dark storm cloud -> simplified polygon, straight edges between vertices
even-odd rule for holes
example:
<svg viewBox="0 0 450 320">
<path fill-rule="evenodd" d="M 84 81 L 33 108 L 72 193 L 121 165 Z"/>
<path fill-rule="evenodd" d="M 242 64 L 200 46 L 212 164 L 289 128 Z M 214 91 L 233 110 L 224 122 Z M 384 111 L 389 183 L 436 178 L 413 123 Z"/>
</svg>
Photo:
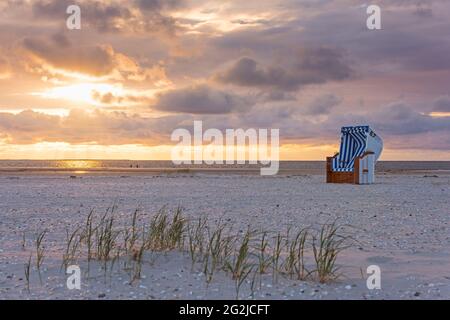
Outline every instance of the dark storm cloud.
<svg viewBox="0 0 450 320">
<path fill-rule="evenodd" d="M 226 71 L 216 74 L 215 79 L 220 82 L 232 84 L 240 86 L 257 87 L 271 87 L 288 91 L 296 90 L 300 87 L 306 85 L 323 83 L 334 80 L 342 80 L 350 78 L 352 74 L 352 70 L 346 62 L 340 52 L 329 48 L 321 47 L 319 48 L 307 48 L 299 50 L 292 66 L 288 69 L 278 66 L 265 66 L 250 58 L 246 57 L 240 59 Z"/>
<path fill-rule="evenodd" d="M 152 108 L 163 111 L 174 112 L 197 114 L 224 114 L 232 112 L 238 112 L 247 109 L 250 105 L 249 101 L 239 96 L 211 88 L 206 85 L 198 85 L 198 86 L 176 89 L 159 95 L 157 103 Z"/>
</svg>

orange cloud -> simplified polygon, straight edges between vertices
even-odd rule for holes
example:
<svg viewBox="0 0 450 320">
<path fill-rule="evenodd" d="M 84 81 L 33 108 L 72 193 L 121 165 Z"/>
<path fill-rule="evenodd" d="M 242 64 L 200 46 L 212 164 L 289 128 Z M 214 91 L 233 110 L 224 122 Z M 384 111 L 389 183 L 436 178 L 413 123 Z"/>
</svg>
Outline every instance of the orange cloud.
<svg viewBox="0 0 450 320">
<path fill-rule="evenodd" d="M 63 75 L 67 75 L 71 73 L 82 74 L 93 77 L 117 80 L 118 81 L 136 81 L 140 82 L 147 81 L 159 86 L 171 83 L 167 78 L 164 66 L 160 64 L 156 64 L 148 68 L 140 66 L 138 62 L 132 58 L 124 54 L 115 51 L 111 45 L 72 45 L 67 38 L 59 37 L 52 37 L 51 41 L 40 38 L 25 38 L 22 44 L 29 56 L 29 63 L 33 66 L 31 69 L 40 72 L 47 70 L 54 73 L 60 71 Z"/>
<path fill-rule="evenodd" d="M 17 114 L 7 113 L 0 113 L 0 132 L 3 132 L 3 140 L 10 144 L 32 144 L 40 142 L 64 142 L 75 144 L 92 143 L 102 145 L 136 144 L 153 145 L 166 141 L 172 129 L 186 117 L 176 116 L 161 118 L 149 118 L 137 115 L 128 115 L 122 112 L 108 112 L 97 110 L 90 112 L 79 109 L 74 109 L 66 116 L 50 115 L 30 110 L 26 110 Z"/>
</svg>

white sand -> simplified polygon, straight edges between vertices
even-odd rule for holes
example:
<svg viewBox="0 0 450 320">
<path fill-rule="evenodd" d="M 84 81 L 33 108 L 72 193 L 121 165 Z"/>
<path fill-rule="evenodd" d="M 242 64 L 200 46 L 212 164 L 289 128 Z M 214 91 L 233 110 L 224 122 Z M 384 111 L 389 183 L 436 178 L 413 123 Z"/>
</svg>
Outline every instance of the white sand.
<svg viewBox="0 0 450 320">
<path fill-rule="evenodd" d="M 65 242 L 65 229 L 73 227 L 83 221 L 91 208 L 101 212 L 115 202 L 119 206 L 120 219 L 129 220 L 134 209 L 139 205 L 146 212 L 154 212 L 164 205 L 184 207 L 187 215 L 191 217 L 206 215 L 213 220 L 221 219 L 237 225 L 237 229 L 246 229 L 249 224 L 255 228 L 284 231 L 287 226 L 315 226 L 338 219 L 339 223 L 353 226 L 347 229 L 358 242 L 355 247 L 346 251 L 337 260 L 343 267 L 344 276 L 336 283 L 326 285 L 292 280 L 281 277 L 274 284 L 270 276 L 263 279 L 261 289 L 255 292 L 254 298 L 285 299 L 424 299 L 429 298 L 450 299 L 450 176 L 440 172 L 438 177 L 424 177 L 423 173 L 378 176 L 376 185 L 365 186 L 325 184 L 323 176 L 315 175 L 266 177 L 247 175 L 216 175 L 211 174 L 123 176 L 88 176 L 72 179 L 67 174 L 53 175 L 16 175 L 12 173 L 0 176 L 0 298 L 49 299 L 82 298 L 141 298 L 170 299 L 235 298 L 234 284 L 229 277 L 219 272 L 208 287 L 199 271 L 192 272 L 189 256 L 174 252 L 160 256 L 151 265 L 147 256 L 142 273 L 145 277 L 132 286 L 126 273 L 114 274 L 106 279 L 101 273 L 91 279 L 82 279 L 82 289 L 69 291 L 65 286 L 66 276 L 60 270 L 62 247 Z M 33 246 L 32 241 L 37 230 L 49 229 L 46 240 L 47 254 L 42 275 L 43 285 L 39 283 L 36 270 L 32 270 L 31 293 L 25 291 L 24 264 Z M 371 264 L 380 265 L 382 273 L 382 290 L 368 290 L 361 274 Z M 27 236 L 27 251 L 21 248 L 23 231 Z M 248 297 L 250 291 L 246 288 L 242 290 L 241 297 Z"/>
</svg>

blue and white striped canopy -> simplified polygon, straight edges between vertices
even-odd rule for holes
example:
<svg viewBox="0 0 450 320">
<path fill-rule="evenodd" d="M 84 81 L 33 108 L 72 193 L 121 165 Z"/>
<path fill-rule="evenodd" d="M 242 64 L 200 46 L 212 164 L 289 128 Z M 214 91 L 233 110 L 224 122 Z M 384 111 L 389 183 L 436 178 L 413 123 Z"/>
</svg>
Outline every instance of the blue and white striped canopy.
<svg viewBox="0 0 450 320">
<path fill-rule="evenodd" d="M 348 172 L 352 172 L 354 168 L 354 163 L 356 158 L 364 154 L 367 148 L 367 142 L 369 131 L 369 126 L 347 126 L 341 128 L 341 141 L 339 155 L 333 159 L 333 171 Z"/>
</svg>

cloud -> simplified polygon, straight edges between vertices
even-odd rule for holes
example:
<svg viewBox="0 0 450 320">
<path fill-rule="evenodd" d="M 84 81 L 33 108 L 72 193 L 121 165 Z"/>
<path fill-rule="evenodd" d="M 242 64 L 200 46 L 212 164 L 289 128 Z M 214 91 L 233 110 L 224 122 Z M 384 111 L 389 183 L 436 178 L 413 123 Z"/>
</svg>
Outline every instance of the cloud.
<svg viewBox="0 0 450 320">
<path fill-rule="evenodd" d="M 395 137 L 420 134 L 432 132 L 445 132 L 450 131 L 450 121 L 444 117 L 434 117 L 424 112 L 419 111 L 414 107 L 403 102 L 392 102 L 388 104 L 379 106 L 373 110 L 366 110 L 363 112 L 349 111 L 348 113 L 332 112 L 328 117 L 321 125 L 322 130 L 331 132 L 344 125 L 367 124 L 372 126 L 383 136 Z"/>
<path fill-rule="evenodd" d="M 73 72 L 78 72 L 96 76 L 104 76 L 112 73 L 116 65 L 114 50 L 109 46 L 98 45 L 85 47 L 79 46 L 67 49 L 66 46 L 62 46 L 58 44 L 52 43 L 39 39 L 25 38 L 23 44 L 26 49 L 37 57 L 45 61 L 53 67 L 62 69 Z"/>
<path fill-rule="evenodd" d="M 205 128 L 217 128 L 221 130 L 228 128 L 279 128 L 282 142 L 304 142 L 320 145 L 331 143 L 338 143 L 340 126 L 347 125 L 368 124 L 382 137 L 387 148 L 423 150 L 427 149 L 446 150 L 450 149 L 450 121 L 446 118 L 433 117 L 415 110 L 410 106 L 399 101 L 379 108 L 375 112 L 341 114 L 330 110 L 323 119 L 314 120 L 303 113 L 303 109 L 290 105 L 274 107 L 269 104 L 250 109 L 244 114 L 235 113 L 223 114 L 195 114 L 195 120 L 203 120 Z M 135 144 L 154 145 L 169 143 L 170 133 L 176 128 L 192 126 L 193 116 L 188 114 L 166 116 L 157 118 L 149 118 L 135 114 L 128 114 L 121 112 L 108 112 L 97 110 L 91 112 L 75 109 L 66 116 L 50 115 L 29 110 L 23 111 L 17 114 L 7 113 L 0 113 L 0 131 L 4 140 L 11 144 L 29 144 L 39 142 L 67 142 L 73 144 L 84 144 L 89 143 L 103 145 Z M 307 106 L 311 106 L 320 101 L 338 101 L 339 99 L 329 94 L 328 99 L 320 97 Z"/>
<path fill-rule="evenodd" d="M 91 24 L 101 31 L 120 31 L 119 22 L 122 20 L 127 20 L 132 17 L 132 13 L 129 7 L 123 6 L 117 3 L 112 2 L 106 3 L 96 0 L 92 1 L 80 1 L 76 3 L 81 9 L 82 22 Z M 32 3 L 32 11 L 35 18 L 55 19 L 57 17 L 65 17 L 67 6 L 75 4 L 70 0 L 39 0 Z"/>
<path fill-rule="evenodd" d="M 235 24 L 244 25 L 265 25 L 270 23 L 270 21 L 266 19 L 236 19 L 231 21 L 231 23 Z"/>
<path fill-rule="evenodd" d="M 216 75 L 216 79 L 221 82 L 242 86 L 251 86 L 256 87 L 271 86 L 291 90 L 295 89 L 298 85 L 298 81 L 288 74 L 284 69 L 277 67 L 266 67 L 260 66 L 255 60 L 245 57 L 239 60 L 227 70 L 224 72 Z"/>
<path fill-rule="evenodd" d="M 448 117 L 434 117 L 428 114 L 414 110 L 411 106 L 400 102 L 390 104 L 373 113 L 368 116 L 370 123 L 383 138 L 386 146 L 392 149 L 440 150 L 447 151 L 450 149 L 450 121 Z"/>
<path fill-rule="evenodd" d="M 241 58 L 225 71 L 217 73 L 214 78 L 219 82 L 237 85 L 247 87 L 271 87 L 280 90 L 292 91 L 309 84 L 319 84 L 334 80 L 336 81 L 348 79 L 352 76 L 352 70 L 339 51 L 323 47 L 318 48 L 305 48 L 300 50 L 297 54 L 292 65 L 287 68 L 279 66 L 264 66 L 253 59 L 246 57 Z"/>
<path fill-rule="evenodd" d="M 117 106 L 121 105 L 125 107 L 128 107 L 132 105 L 147 105 L 154 100 L 153 98 L 144 94 L 115 94 L 111 92 L 101 92 L 94 90 L 92 92 L 92 98 L 102 104 L 106 105 Z"/>
<path fill-rule="evenodd" d="M 266 90 L 262 91 L 259 93 L 259 97 L 261 102 L 280 101 L 296 101 L 297 99 L 294 93 L 290 92 L 283 91 L 275 89 L 274 90 L 270 90 L 266 91 Z"/>
<path fill-rule="evenodd" d="M 113 1 L 85 0 L 80 0 L 76 2 L 81 8 L 82 21 L 82 25 L 86 26 L 91 26 L 100 32 L 121 33 L 145 33 L 154 34 L 175 35 L 176 30 L 179 29 L 174 18 L 169 15 L 163 15 L 162 10 L 174 7 L 179 1 L 171 0 L 163 1 L 151 0 L 143 0 L 139 1 L 135 4 L 123 0 Z M 73 0 L 39 0 L 32 3 L 32 11 L 35 18 L 46 19 L 53 19 L 65 17 L 65 13 L 68 6 L 74 4 Z"/>
<path fill-rule="evenodd" d="M 244 117 L 233 118 L 233 121 L 222 119 L 223 122 L 235 127 L 276 128 L 280 129 L 280 137 L 284 143 L 288 141 L 295 142 L 306 142 L 320 145 L 338 142 L 340 127 L 348 125 L 369 125 L 382 137 L 387 148 L 426 150 L 424 149 L 450 150 L 450 124 L 449 117 L 434 117 L 423 112 L 418 111 L 413 107 L 403 102 L 394 102 L 380 106 L 374 110 L 356 110 L 345 113 L 334 110 L 334 106 L 340 103 L 341 99 L 331 94 L 327 94 L 317 98 L 305 106 L 289 104 L 279 106 L 269 105 L 251 109 Z M 319 118 L 311 117 L 316 108 L 320 109 L 316 115 L 324 116 Z"/>
<path fill-rule="evenodd" d="M 44 38 L 25 38 L 23 41 L 23 46 L 35 59 L 34 63 L 47 65 L 54 69 L 58 69 L 98 77 L 110 76 L 117 80 L 144 81 L 151 81 L 155 83 L 168 83 L 169 81 L 166 76 L 164 66 L 157 64 L 147 68 L 143 68 L 131 57 L 115 51 L 111 45 L 73 45 L 64 34 L 55 34 L 50 37 L 50 41 Z M 37 68 L 40 72 L 43 68 Z"/>
<path fill-rule="evenodd" d="M 250 101 L 243 98 L 237 95 L 214 89 L 206 85 L 199 85 L 195 86 L 172 90 L 159 95 L 158 100 L 152 108 L 163 111 L 174 112 L 197 114 L 223 114 L 242 111 L 250 107 Z"/>
<path fill-rule="evenodd" d="M 433 17 L 433 12 L 431 7 L 420 7 L 420 6 L 416 8 L 413 14 L 423 18 L 429 18 Z"/>
<path fill-rule="evenodd" d="M 438 98 L 434 101 L 432 111 L 437 112 L 450 112 L 450 96 L 446 95 L 448 96 L 442 96 Z"/>
<path fill-rule="evenodd" d="M 158 10 L 169 9 L 178 8 L 182 7 L 185 1 L 183 0 L 136 0 L 136 2 L 139 8 L 143 10 L 151 10 L 153 11 Z"/>
<path fill-rule="evenodd" d="M 342 99 L 338 97 L 333 94 L 325 94 L 315 99 L 308 105 L 306 107 L 303 112 L 304 114 L 309 115 L 325 115 L 330 113 L 330 112 L 333 108 L 341 103 Z"/>
<path fill-rule="evenodd" d="M 394 135 L 404 135 L 424 133 L 443 130 L 448 131 L 450 130 L 450 120 L 443 118 L 437 118 L 415 110 L 411 107 L 401 102 L 396 103 L 392 103 L 378 111 L 374 112 L 371 118 L 373 123 L 379 128 L 385 132 Z"/>
<path fill-rule="evenodd" d="M 431 1 L 398 0 L 379 1 L 382 11 L 382 32 L 371 32 L 365 28 L 366 19 L 365 6 L 337 6 L 321 12 L 315 16 L 302 22 L 298 22 L 305 30 L 299 37 L 299 41 L 312 41 L 345 48 L 357 63 L 362 64 L 372 72 L 378 72 L 384 68 L 408 71 L 416 70 L 420 71 L 450 69 L 450 43 L 446 31 L 450 26 L 449 19 L 450 3 L 443 1 L 433 1 L 433 11 L 431 11 Z M 323 30 L 333 30 L 333 32 L 323 32 Z M 359 2 L 355 0 L 355 4 Z"/>
<path fill-rule="evenodd" d="M 4 80 L 10 78 L 11 76 L 11 68 L 9 62 L 4 58 L 0 56 L 0 80 Z"/>
<path fill-rule="evenodd" d="M 137 144 L 152 145 L 167 141 L 172 129 L 187 117 L 173 116 L 161 118 L 148 118 L 137 115 L 128 115 L 122 112 L 106 112 L 98 110 L 89 112 L 79 109 L 74 109 L 66 116 L 49 115 L 31 110 L 23 111 L 17 114 L 5 113 L 0 113 L 0 130 L 6 137 L 7 142 L 13 144 L 30 144 L 40 142 L 67 142 L 72 144 L 93 143 L 104 145 Z"/>
</svg>

